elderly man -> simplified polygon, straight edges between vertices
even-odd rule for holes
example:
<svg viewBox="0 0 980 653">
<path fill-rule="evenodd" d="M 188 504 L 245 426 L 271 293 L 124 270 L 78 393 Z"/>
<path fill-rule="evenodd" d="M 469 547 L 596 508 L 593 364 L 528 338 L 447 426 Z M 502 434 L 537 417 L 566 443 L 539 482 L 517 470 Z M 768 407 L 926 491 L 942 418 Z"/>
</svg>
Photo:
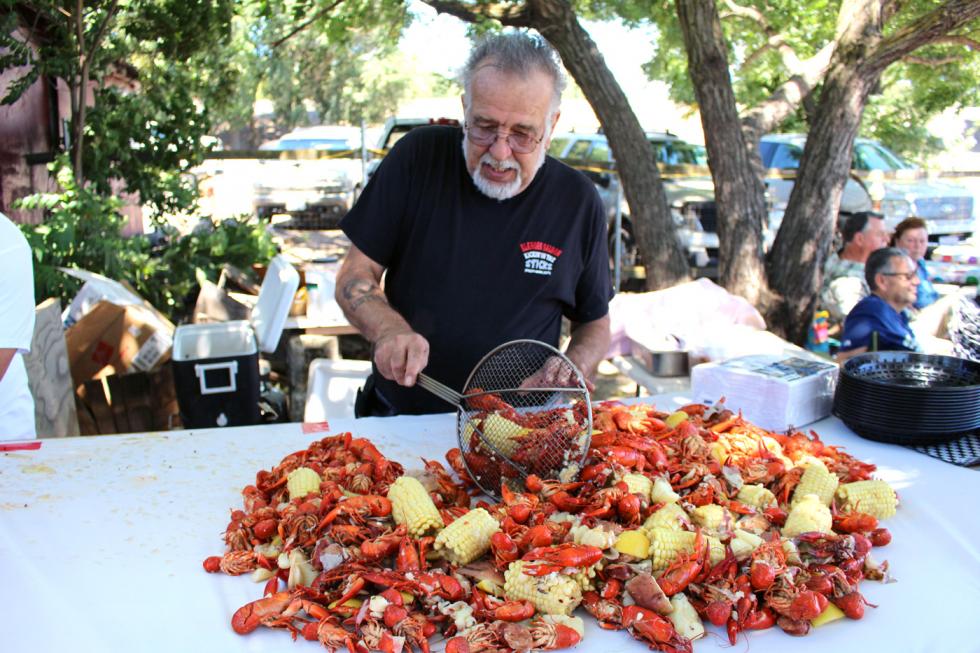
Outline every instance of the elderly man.
<svg viewBox="0 0 980 653">
<path fill-rule="evenodd" d="M 830 313 L 830 321 L 832 325 L 841 325 L 845 317 L 860 300 L 870 294 L 870 290 L 865 280 L 865 263 L 870 253 L 888 245 L 888 232 L 884 224 L 883 216 L 868 211 L 849 215 L 841 228 L 842 239 L 844 244 L 840 252 L 831 254 L 824 266 L 823 282 L 819 297 L 819 305 Z"/>
<path fill-rule="evenodd" d="M 871 253 L 865 265 L 866 280 L 873 292 L 859 302 L 846 317 L 838 359 L 842 362 L 851 357 L 868 351 L 889 350 L 922 351 L 909 324 L 908 308 L 914 305 L 919 281 L 915 263 L 901 248 L 883 248 Z"/>
<path fill-rule="evenodd" d="M 517 33 L 492 37 L 475 48 L 462 72 L 464 128 L 438 126 L 417 128 L 398 141 L 341 225 L 353 244 L 338 275 L 336 297 L 346 316 L 373 345 L 373 372 L 354 407 L 357 415 L 419 414 L 451 410 L 451 406 L 414 385 L 420 371 L 460 390 L 478 360 L 497 345 L 523 337 L 558 345 L 563 315 L 571 321 L 571 338 L 566 354 L 588 378 L 604 355 L 609 343 L 608 302 L 611 296 L 604 212 L 596 190 L 584 175 L 545 155 L 558 115 L 564 81 L 556 53 L 544 40 Z"/>
</svg>

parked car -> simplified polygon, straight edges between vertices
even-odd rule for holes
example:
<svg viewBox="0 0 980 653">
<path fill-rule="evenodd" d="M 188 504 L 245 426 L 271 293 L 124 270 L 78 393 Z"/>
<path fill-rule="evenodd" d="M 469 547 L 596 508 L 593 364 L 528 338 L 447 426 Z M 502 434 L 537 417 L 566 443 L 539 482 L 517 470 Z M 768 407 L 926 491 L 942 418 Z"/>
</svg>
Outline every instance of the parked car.
<svg viewBox="0 0 980 653">
<path fill-rule="evenodd" d="M 661 175 L 676 230 L 692 266 L 703 267 L 716 260 L 718 245 L 713 185 L 709 171 L 705 166 L 706 160 L 703 147 L 690 144 L 668 132 L 651 132 L 646 135 L 655 148 L 657 162 L 663 166 L 677 166 L 679 168 L 662 170 Z M 552 138 L 549 154 L 583 170 L 594 182 L 606 208 L 609 221 L 609 248 L 612 257 L 616 242 L 615 218 L 620 190 L 619 176 L 608 170 L 615 163 L 606 136 L 601 134 L 559 133 Z M 624 268 L 639 264 L 636 243 L 628 206 L 624 199 L 620 206 L 622 213 L 621 229 L 618 236 L 622 246 L 621 261 Z M 699 170 L 693 171 L 682 166 L 700 166 Z M 590 163 L 597 167 L 589 170 Z"/>
<path fill-rule="evenodd" d="M 969 237 L 975 228 L 974 200 L 969 190 L 954 183 L 925 177 L 923 173 L 878 142 L 858 137 L 853 147 L 851 176 L 846 183 L 840 206 L 841 214 L 872 210 L 883 213 L 887 225 L 892 228 L 905 217 L 918 216 L 927 222 L 930 241 L 937 244 L 956 241 Z M 773 204 L 769 225 L 774 230 L 779 228 L 794 181 L 794 177 L 771 170 L 790 171 L 798 169 L 806 139 L 803 134 L 771 134 L 760 139 L 760 153 L 764 167 L 774 173 L 767 176 L 767 185 Z"/>
<path fill-rule="evenodd" d="M 358 152 L 361 148 L 361 130 L 355 127 L 319 126 L 297 129 L 260 146 L 261 151 L 295 151 L 295 156 L 273 159 L 258 159 L 260 169 L 253 187 L 255 211 L 259 217 L 267 217 L 273 214 L 288 213 L 297 226 L 321 228 L 336 228 L 340 220 L 353 205 L 363 186 L 363 165 Z M 336 153 L 336 157 L 322 155 L 327 152 Z M 345 156 L 349 152 L 356 153 Z"/>
</svg>

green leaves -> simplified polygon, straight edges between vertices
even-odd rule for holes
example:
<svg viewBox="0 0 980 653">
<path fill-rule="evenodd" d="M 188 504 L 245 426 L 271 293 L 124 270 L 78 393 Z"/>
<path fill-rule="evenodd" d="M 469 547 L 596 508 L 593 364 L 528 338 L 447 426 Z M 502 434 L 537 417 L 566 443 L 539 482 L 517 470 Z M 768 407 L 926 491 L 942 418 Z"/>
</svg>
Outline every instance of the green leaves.
<svg viewBox="0 0 980 653">
<path fill-rule="evenodd" d="M 71 300 L 81 285 L 79 281 L 58 271 L 56 267 L 78 267 L 129 283 L 141 295 L 176 323 L 188 315 L 199 286 L 196 275 L 199 271 L 212 281 L 217 281 L 222 265 L 227 262 L 246 270 L 254 263 L 267 263 L 277 251 L 264 223 L 247 216 L 221 221 L 204 218 L 194 232 L 183 236 L 172 227 L 163 227 L 164 245 L 154 248 L 144 236 L 122 237 L 125 221 L 120 212 L 121 203 L 113 197 L 101 195 L 92 185 L 77 187 L 66 155 L 62 155 L 50 166 L 62 185 L 62 192 L 32 195 L 17 203 L 20 208 L 44 208 L 48 212 L 45 222 L 39 225 L 21 225 L 35 258 L 35 297 L 59 296 L 64 306 Z"/>
</svg>

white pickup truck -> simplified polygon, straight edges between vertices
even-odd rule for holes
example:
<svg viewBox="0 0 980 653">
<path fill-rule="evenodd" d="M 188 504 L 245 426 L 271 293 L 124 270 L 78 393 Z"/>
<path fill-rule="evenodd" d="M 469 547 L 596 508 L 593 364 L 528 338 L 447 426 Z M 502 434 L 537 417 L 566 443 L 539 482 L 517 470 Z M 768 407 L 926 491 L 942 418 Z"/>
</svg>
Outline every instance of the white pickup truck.
<svg viewBox="0 0 980 653">
<path fill-rule="evenodd" d="M 260 218 L 285 213 L 293 218 L 295 226 L 324 229 L 336 228 L 341 218 L 349 211 L 364 185 L 363 163 L 360 156 L 361 144 L 361 131 L 358 127 L 323 126 L 297 129 L 261 146 L 259 150 L 279 152 L 279 158 L 259 158 L 258 163 L 259 168 L 253 186 L 255 212 Z"/>
</svg>

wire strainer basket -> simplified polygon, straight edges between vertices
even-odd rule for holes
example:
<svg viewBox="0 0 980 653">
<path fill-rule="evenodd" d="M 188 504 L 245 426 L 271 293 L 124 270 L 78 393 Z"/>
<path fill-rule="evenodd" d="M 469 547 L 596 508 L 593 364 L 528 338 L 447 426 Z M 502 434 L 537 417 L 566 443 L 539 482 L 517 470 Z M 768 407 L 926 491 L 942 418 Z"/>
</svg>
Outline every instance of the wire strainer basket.
<svg viewBox="0 0 980 653">
<path fill-rule="evenodd" d="M 525 478 L 531 474 L 547 479 L 574 480 L 588 453 L 592 430 L 592 417 L 590 396 L 583 376 L 571 361 L 554 347 L 536 340 L 515 340 L 501 345 L 487 354 L 473 369 L 463 389 L 464 400 L 459 405 L 457 416 L 457 435 L 464 462 L 472 478 L 484 492 L 499 498 L 501 482 L 506 482 L 515 489 L 521 489 Z"/>
</svg>

